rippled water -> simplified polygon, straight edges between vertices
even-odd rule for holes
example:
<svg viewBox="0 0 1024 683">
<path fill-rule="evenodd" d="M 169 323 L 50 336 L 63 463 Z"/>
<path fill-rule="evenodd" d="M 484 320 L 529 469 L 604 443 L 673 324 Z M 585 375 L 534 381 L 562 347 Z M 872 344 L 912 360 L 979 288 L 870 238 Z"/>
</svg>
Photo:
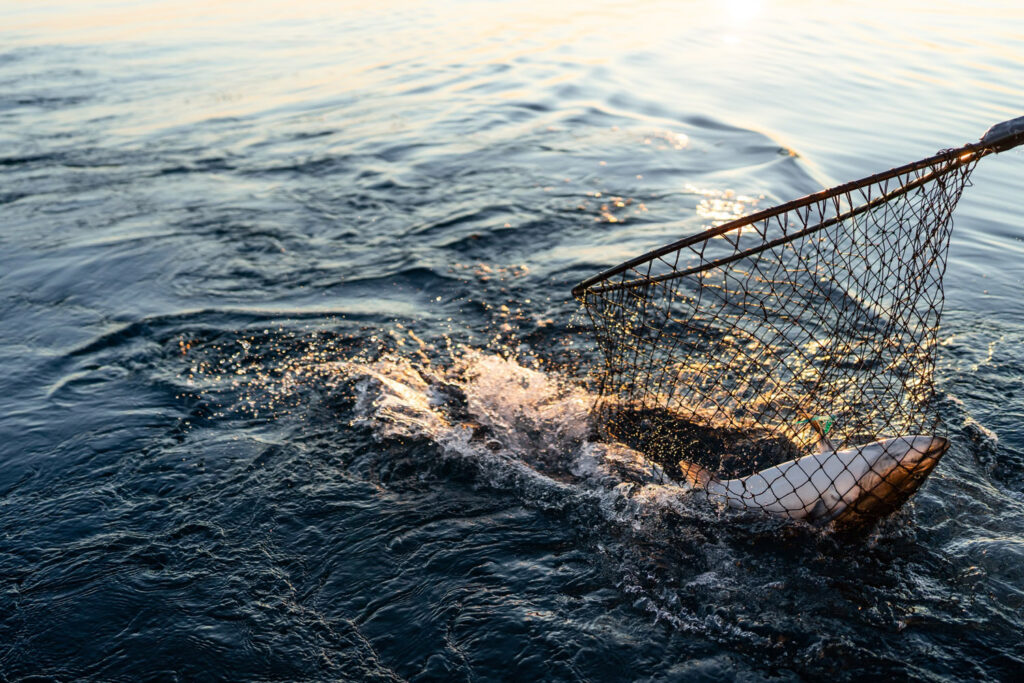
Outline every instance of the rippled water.
<svg viewBox="0 0 1024 683">
<path fill-rule="evenodd" d="M 956 215 L 939 365 L 954 446 L 913 502 L 867 537 L 849 543 L 780 523 L 721 513 L 687 495 L 629 452 L 595 439 L 579 374 L 596 361 L 568 290 L 587 275 L 708 224 L 977 139 L 990 124 L 1024 114 L 1022 12 L 1015 3 L 734 3 L 379 3 L 80 3 L 0 5 L 0 372 L 0 681 L 37 674 L 57 679 L 729 679 L 1015 679 L 1024 668 L 1024 392 L 1021 195 L 1024 155 L 1018 150 L 982 161 Z"/>
</svg>

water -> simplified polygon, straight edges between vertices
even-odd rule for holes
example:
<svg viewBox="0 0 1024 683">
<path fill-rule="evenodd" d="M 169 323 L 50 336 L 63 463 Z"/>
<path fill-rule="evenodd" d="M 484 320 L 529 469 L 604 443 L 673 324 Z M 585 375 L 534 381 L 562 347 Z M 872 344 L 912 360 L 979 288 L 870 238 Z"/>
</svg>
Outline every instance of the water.
<svg viewBox="0 0 1024 683">
<path fill-rule="evenodd" d="M 957 211 L 939 358 L 953 447 L 911 504 L 867 538 L 848 543 L 776 522 L 720 513 L 691 498 L 630 454 L 593 437 L 586 388 L 567 375 L 596 361 L 567 291 L 583 277 L 702 226 L 977 139 L 990 124 L 1023 114 L 1021 11 L 1015 3 L 765 3 L 384 3 L 371 8 L 330 3 L 66 3 L 0 5 L 0 300 L 2 304 L 0 427 L 0 681 L 39 675 L 58 680 L 343 679 L 789 680 L 798 678 L 1013 679 L 1024 669 L 1024 424 L 1021 189 L 1024 157 L 1018 150 L 982 161 Z"/>
</svg>

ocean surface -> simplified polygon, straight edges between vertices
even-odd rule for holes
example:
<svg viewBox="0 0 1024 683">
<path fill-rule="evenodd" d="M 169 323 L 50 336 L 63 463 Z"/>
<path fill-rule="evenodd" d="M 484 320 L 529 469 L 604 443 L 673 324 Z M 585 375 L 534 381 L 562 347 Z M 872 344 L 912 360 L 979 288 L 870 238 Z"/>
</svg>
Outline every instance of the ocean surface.
<svg viewBox="0 0 1024 683">
<path fill-rule="evenodd" d="M 670 486 L 632 487 L 605 466 L 617 448 L 594 437 L 587 376 L 600 362 L 569 289 L 590 274 L 714 223 L 976 140 L 992 124 L 1024 114 L 1024 10 L 1019 2 L 377 2 L 76 2 L 0 3 L 0 681 L 283 680 L 1021 680 L 1024 668 L 1024 151 L 984 158 L 956 211 L 937 364 L 952 448 L 911 503 L 864 538 L 847 542 L 800 527 L 720 511 Z M 623 468 L 645 466 L 620 451 Z"/>
</svg>

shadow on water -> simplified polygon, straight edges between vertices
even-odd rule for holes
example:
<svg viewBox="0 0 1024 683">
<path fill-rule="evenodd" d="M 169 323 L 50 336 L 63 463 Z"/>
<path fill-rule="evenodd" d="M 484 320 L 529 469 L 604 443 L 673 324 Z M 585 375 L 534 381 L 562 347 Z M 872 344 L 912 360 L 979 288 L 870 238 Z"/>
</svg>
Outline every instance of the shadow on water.
<svg viewBox="0 0 1024 683">
<path fill-rule="evenodd" d="M 745 430 L 723 427 L 712 427 L 683 419 L 667 410 L 655 408 L 636 410 L 617 408 L 604 410 L 601 419 L 607 433 L 659 464 L 669 476 L 678 481 L 683 480 L 678 461 L 683 460 L 700 465 L 724 479 L 742 477 L 804 455 L 796 444 L 781 436 L 757 439 Z"/>
</svg>

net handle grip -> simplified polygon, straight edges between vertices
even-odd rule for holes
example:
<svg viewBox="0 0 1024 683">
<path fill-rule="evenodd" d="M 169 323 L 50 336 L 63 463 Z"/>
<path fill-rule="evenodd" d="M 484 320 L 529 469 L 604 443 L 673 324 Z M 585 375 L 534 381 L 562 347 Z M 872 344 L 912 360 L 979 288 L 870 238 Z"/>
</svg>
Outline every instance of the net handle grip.
<svg viewBox="0 0 1024 683">
<path fill-rule="evenodd" d="M 1024 116 L 993 125 L 981 138 L 981 143 L 997 153 L 1011 149 L 1024 143 Z"/>
</svg>

